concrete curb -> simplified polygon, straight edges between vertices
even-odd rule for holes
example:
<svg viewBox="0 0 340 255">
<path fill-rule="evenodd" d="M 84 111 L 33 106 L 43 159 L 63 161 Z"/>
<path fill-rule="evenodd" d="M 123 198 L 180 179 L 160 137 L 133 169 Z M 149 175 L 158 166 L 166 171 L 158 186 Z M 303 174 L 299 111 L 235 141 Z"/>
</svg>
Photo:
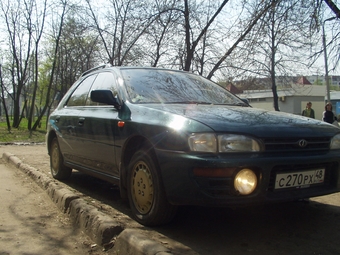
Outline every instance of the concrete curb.
<svg viewBox="0 0 340 255">
<path fill-rule="evenodd" d="M 68 189 L 60 187 L 55 181 L 36 169 L 24 163 L 17 157 L 13 154 L 5 152 L 2 157 L 5 162 L 10 163 L 32 178 L 41 188 L 45 190 L 52 200 L 63 213 L 67 213 L 74 224 L 87 234 L 96 244 L 101 246 L 106 250 L 111 249 L 115 254 L 138 255 L 171 255 L 171 251 L 152 239 L 147 239 L 141 230 L 128 228 L 107 215 L 99 211 L 94 206 L 90 205 L 83 199 Z"/>
</svg>

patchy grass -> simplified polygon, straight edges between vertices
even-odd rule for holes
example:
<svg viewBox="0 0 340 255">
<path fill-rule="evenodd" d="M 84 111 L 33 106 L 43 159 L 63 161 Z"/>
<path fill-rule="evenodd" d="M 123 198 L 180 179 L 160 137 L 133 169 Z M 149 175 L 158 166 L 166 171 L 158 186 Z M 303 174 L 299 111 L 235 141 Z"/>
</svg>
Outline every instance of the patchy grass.
<svg viewBox="0 0 340 255">
<path fill-rule="evenodd" d="M 0 122 L 0 143 L 10 143 L 17 142 L 34 143 L 38 143 L 45 142 L 46 126 L 46 118 L 44 118 L 41 122 L 41 127 L 37 128 L 37 130 L 35 131 L 30 132 L 27 127 L 28 127 L 28 123 L 27 119 L 23 118 L 21 122 L 19 128 L 11 128 L 10 132 L 8 131 L 7 124 L 5 118 L 1 118 L 3 119 Z M 10 123 L 12 126 L 12 120 L 10 117 Z M 32 125 L 34 124 L 33 122 Z"/>
</svg>

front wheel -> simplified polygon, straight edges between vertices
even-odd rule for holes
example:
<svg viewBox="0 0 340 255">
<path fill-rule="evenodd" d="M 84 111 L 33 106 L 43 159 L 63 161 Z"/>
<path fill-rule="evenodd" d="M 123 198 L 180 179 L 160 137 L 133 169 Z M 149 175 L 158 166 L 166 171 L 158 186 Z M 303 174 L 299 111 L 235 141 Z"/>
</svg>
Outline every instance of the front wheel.
<svg viewBox="0 0 340 255">
<path fill-rule="evenodd" d="M 71 168 L 64 166 L 63 162 L 63 158 L 61 153 L 57 138 L 54 138 L 51 143 L 50 152 L 50 163 L 51 173 L 53 177 L 54 178 L 58 180 L 64 180 L 70 177 L 72 170 Z"/>
<path fill-rule="evenodd" d="M 150 154 L 143 150 L 141 150 L 136 152 L 132 158 L 128 167 L 128 197 L 130 205 L 134 218 L 140 223 L 147 226 L 153 226 L 160 225 L 170 222 L 175 215 L 177 210 L 177 206 L 171 205 L 167 200 L 162 183 L 160 172 Z"/>
</svg>

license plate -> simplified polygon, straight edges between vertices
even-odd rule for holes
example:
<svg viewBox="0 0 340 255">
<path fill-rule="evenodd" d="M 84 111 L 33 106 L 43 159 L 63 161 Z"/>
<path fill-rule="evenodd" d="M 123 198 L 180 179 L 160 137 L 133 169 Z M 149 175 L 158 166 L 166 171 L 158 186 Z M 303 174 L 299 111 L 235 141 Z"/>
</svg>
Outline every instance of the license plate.
<svg viewBox="0 0 340 255">
<path fill-rule="evenodd" d="M 324 182 L 325 170 L 326 169 L 314 169 L 316 170 L 312 170 L 300 172 L 287 173 L 277 174 L 276 177 L 275 185 L 275 189 L 292 188 L 306 188 L 314 184 L 320 184 Z"/>
</svg>

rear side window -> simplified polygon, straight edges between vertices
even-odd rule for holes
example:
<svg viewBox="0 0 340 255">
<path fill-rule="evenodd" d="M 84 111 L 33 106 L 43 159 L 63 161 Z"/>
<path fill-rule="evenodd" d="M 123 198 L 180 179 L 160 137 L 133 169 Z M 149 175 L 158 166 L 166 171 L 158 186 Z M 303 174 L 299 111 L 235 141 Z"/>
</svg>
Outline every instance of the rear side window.
<svg viewBox="0 0 340 255">
<path fill-rule="evenodd" d="M 72 94 L 67 103 L 67 105 L 68 107 L 73 106 L 84 106 L 86 102 L 90 89 L 93 83 L 93 82 L 97 76 L 98 75 L 91 75 L 83 80 Z"/>
</svg>

